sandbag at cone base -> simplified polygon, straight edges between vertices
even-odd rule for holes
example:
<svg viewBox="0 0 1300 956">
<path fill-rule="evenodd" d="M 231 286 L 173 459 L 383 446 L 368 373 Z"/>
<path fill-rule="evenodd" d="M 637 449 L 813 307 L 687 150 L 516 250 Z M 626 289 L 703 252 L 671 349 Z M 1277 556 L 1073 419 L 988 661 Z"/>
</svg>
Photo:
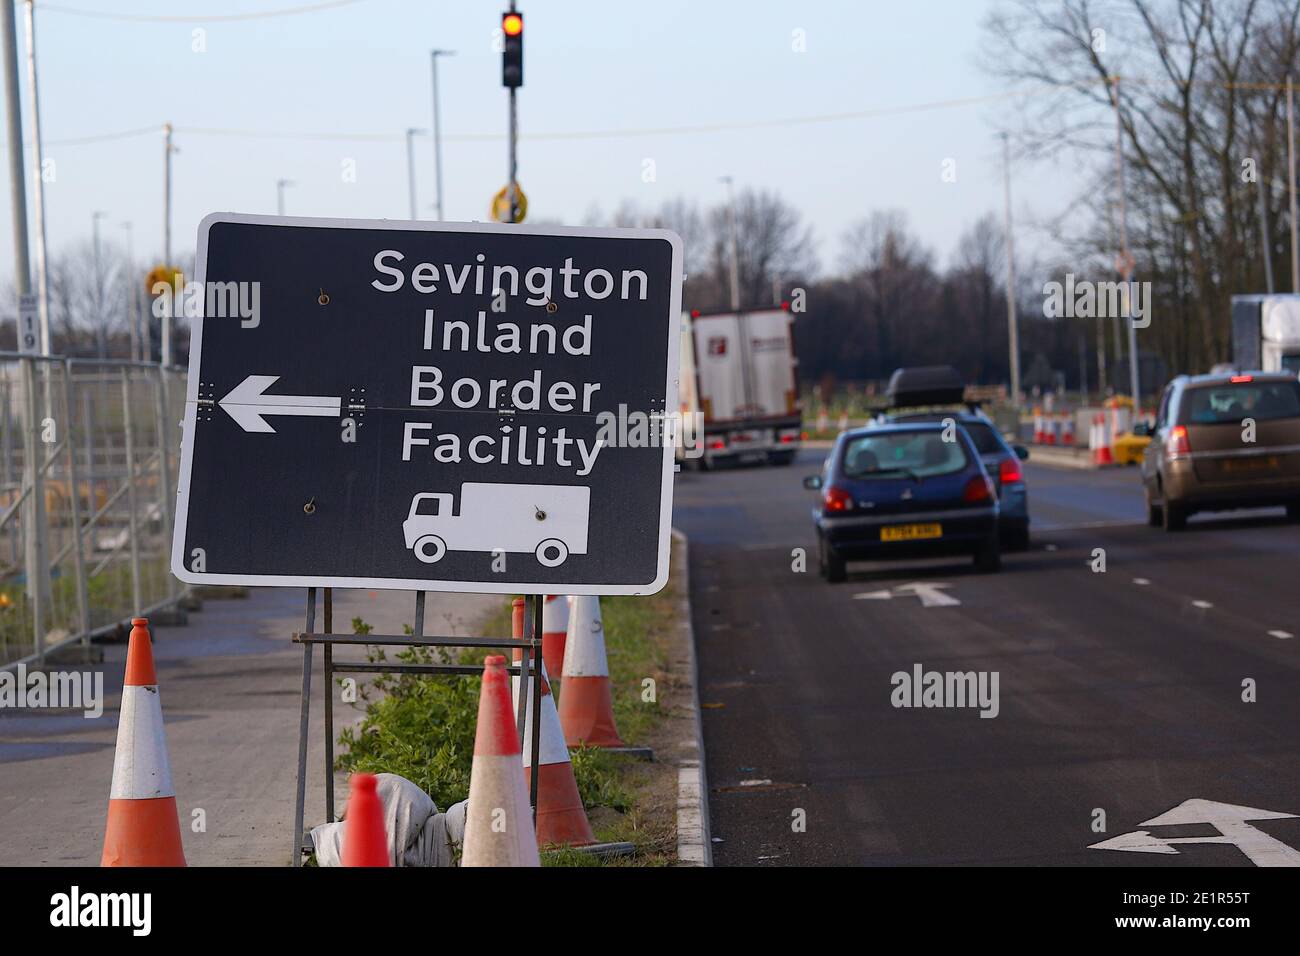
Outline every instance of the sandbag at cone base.
<svg viewBox="0 0 1300 956">
<path fill-rule="evenodd" d="M 588 845 L 596 842 L 579 794 L 547 674 L 547 665 L 543 659 L 540 694 L 541 718 L 539 739 L 536 831 L 538 845 Z M 531 685 L 525 707 L 524 743 L 521 763 L 525 770 L 525 782 L 531 787 L 531 747 L 533 728 L 533 689 Z M 514 602 L 513 635 L 517 640 L 523 636 L 524 599 L 518 597 Z M 512 679 L 513 705 L 517 714 L 521 681 L 517 676 Z M 523 659 L 523 649 L 515 647 L 514 659 L 517 666 Z"/>
<path fill-rule="evenodd" d="M 164 734 L 163 718 L 147 620 L 139 617 L 132 622 L 118 723 L 114 763 L 101 865 L 129 867 L 184 866 L 180 824 Z"/>
<path fill-rule="evenodd" d="M 609 677 L 571 677 L 564 682 L 564 693 L 560 703 L 559 713 L 567 747 L 584 745 L 602 747 L 625 747 L 625 743 L 619 736 L 613 717 Z"/>
<path fill-rule="evenodd" d="M 376 777 L 370 774 L 356 773 L 350 778 L 350 794 L 346 811 L 341 863 L 345 867 L 386 867 L 391 865 L 390 853 L 384 824 L 382 804 L 376 790 Z"/>
<path fill-rule="evenodd" d="M 175 796 L 150 799 L 110 799 L 104 845 L 100 866 L 105 867 L 186 867 L 182 847 L 178 813 Z"/>
<path fill-rule="evenodd" d="M 478 715 L 461 865 L 467 867 L 492 866 L 540 866 L 540 862 L 515 722 L 512 711 L 504 656 L 492 655 L 485 659 Z"/>
</svg>

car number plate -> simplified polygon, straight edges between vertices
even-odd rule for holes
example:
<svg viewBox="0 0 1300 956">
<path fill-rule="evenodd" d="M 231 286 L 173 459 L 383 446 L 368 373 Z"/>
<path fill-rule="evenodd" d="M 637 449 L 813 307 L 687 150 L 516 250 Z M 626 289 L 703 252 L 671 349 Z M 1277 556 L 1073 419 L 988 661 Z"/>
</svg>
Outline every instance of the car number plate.
<svg viewBox="0 0 1300 956">
<path fill-rule="evenodd" d="M 938 538 L 942 537 L 942 526 L 938 523 L 929 523 L 927 524 L 913 524 L 881 527 L 880 532 L 880 541 L 906 541 Z"/>
<path fill-rule="evenodd" d="M 1277 456 L 1256 457 L 1235 459 L 1227 459 L 1222 462 L 1222 467 L 1225 472 L 1251 472 L 1272 470 L 1278 468 L 1279 462 Z"/>
</svg>

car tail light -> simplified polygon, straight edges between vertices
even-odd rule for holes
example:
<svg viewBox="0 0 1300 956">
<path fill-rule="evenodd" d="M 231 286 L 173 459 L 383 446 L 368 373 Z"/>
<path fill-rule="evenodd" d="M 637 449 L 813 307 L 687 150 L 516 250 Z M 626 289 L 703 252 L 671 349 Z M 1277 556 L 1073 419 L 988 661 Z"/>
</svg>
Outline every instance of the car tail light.
<svg viewBox="0 0 1300 956">
<path fill-rule="evenodd" d="M 1183 425 L 1177 425 L 1171 430 L 1166 448 L 1168 457 L 1190 454 L 1190 443 L 1187 428 Z"/>
<path fill-rule="evenodd" d="M 1253 382 L 1253 375 L 1235 375 L 1230 377 L 1230 382 L 1235 384 L 1248 383 Z"/>
<path fill-rule="evenodd" d="M 973 477 L 968 481 L 963 490 L 963 501 L 968 504 L 975 504 L 991 500 L 993 496 L 993 489 L 990 479 L 986 476 L 981 474 Z"/>
<path fill-rule="evenodd" d="M 999 481 L 1003 484 L 1007 484 L 1021 482 L 1023 478 L 1022 472 L 1019 461 L 1013 458 L 1001 460 L 999 467 Z"/>
<path fill-rule="evenodd" d="M 826 488 L 823 497 L 824 508 L 825 512 L 840 513 L 853 509 L 853 496 L 845 489 L 834 486 Z"/>
<path fill-rule="evenodd" d="M 727 447 L 725 439 L 718 438 L 710 440 L 708 444 L 709 449 L 714 450 L 723 450 Z"/>
<path fill-rule="evenodd" d="M 800 436 L 796 433 L 785 433 L 780 436 L 780 443 L 792 443 L 798 440 Z"/>
</svg>

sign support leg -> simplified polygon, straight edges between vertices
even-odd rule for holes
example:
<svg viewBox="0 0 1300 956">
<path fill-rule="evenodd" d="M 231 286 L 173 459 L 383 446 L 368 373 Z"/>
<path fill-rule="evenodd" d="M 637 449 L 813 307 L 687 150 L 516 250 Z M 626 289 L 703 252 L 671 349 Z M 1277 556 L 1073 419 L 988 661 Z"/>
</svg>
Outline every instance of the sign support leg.
<svg viewBox="0 0 1300 956">
<path fill-rule="evenodd" d="M 325 735 L 326 822 L 335 822 L 335 794 L 333 770 L 334 757 L 333 716 L 333 678 L 332 645 L 326 642 L 323 647 L 323 676 L 325 696 L 324 703 Z M 324 633 L 328 634 L 332 633 L 332 588 L 326 587 L 323 592 Z"/>
<path fill-rule="evenodd" d="M 306 774 L 312 659 L 312 644 L 306 643 L 304 647 L 298 757 L 298 767 L 291 866 L 297 868 L 302 866 L 303 833 L 305 803 Z M 307 590 L 305 621 L 305 630 L 309 633 L 314 629 L 315 619 L 316 589 L 310 586 Z"/>
<path fill-rule="evenodd" d="M 540 711 L 542 692 L 542 651 L 541 636 L 543 628 L 543 611 L 544 597 L 540 595 L 532 595 L 529 599 L 531 606 L 531 625 L 529 632 L 531 646 L 527 655 L 531 662 L 532 685 L 532 711 L 534 718 L 532 722 L 531 746 L 530 802 L 533 812 L 534 825 L 536 824 L 537 802 L 539 779 L 539 760 L 541 716 Z"/>
</svg>

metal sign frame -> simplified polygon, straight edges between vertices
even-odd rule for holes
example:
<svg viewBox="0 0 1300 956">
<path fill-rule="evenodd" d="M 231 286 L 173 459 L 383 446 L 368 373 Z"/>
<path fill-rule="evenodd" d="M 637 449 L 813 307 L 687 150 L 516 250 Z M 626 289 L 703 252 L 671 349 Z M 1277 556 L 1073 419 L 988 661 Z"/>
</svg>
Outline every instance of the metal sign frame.
<svg viewBox="0 0 1300 956">
<path fill-rule="evenodd" d="M 185 566 L 184 560 L 200 382 L 203 319 L 201 315 L 192 322 L 189 369 L 171 562 L 173 574 L 184 583 L 286 587 L 311 587 L 512 594 L 636 595 L 657 593 L 668 583 L 671 542 L 671 519 L 675 458 L 674 441 L 662 441 L 656 576 L 650 583 L 629 585 L 569 582 L 473 581 L 406 578 L 381 578 L 316 575 L 195 572 Z M 667 342 L 665 383 L 665 411 L 676 407 L 680 357 L 679 350 L 683 248 L 679 235 L 662 229 L 579 228 L 501 224 L 288 217 L 213 212 L 199 224 L 195 280 L 205 289 L 210 228 L 217 223 L 294 226 L 335 230 L 349 229 L 424 232 L 477 233 L 555 237 L 662 240 L 671 246 L 669 307 L 664 319 Z M 309 460 L 302 467 L 311 468 Z"/>
<path fill-rule="evenodd" d="M 315 632 L 317 598 L 315 588 L 307 588 L 304 631 L 294 633 L 291 640 L 303 646 L 303 661 L 295 803 L 293 847 L 290 866 L 302 867 L 305 855 L 316 850 L 304 829 L 306 785 L 314 646 L 321 644 L 324 693 L 323 713 L 325 744 L 325 822 L 335 822 L 334 749 L 334 674 L 345 673 L 451 674 L 463 676 L 480 676 L 483 666 L 456 664 L 415 664 L 385 661 L 378 663 L 333 663 L 334 646 L 373 646 L 386 648 L 452 647 L 523 648 L 520 663 L 507 663 L 506 672 L 520 678 L 516 712 L 516 729 L 522 751 L 530 755 L 529 799 L 535 826 L 539 785 L 540 719 L 532 720 L 530 740 L 525 741 L 526 713 L 541 714 L 542 681 L 535 678 L 542 673 L 543 594 L 525 595 L 526 607 L 523 639 L 512 638 L 424 636 L 426 592 L 417 592 L 412 635 L 333 634 L 332 589 L 323 589 L 323 633 Z"/>
</svg>

